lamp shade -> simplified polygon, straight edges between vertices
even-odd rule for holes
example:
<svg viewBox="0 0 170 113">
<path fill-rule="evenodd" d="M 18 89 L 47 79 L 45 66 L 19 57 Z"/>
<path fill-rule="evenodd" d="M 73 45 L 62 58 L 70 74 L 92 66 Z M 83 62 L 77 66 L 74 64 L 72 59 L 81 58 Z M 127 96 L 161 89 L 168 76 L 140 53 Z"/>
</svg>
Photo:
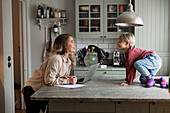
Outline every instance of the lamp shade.
<svg viewBox="0 0 170 113">
<path fill-rule="evenodd" d="M 126 27 L 135 26 L 143 26 L 143 22 L 141 17 L 140 17 L 136 14 L 135 13 L 133 10 L 133 5 L 132 7 L 131 0 L 129 5 L 128 3 L 127 11 L 122 13 L 123 14 L 119 14 L 121 15 L 117 18 L 115 25 L 120 26 L 128 26 Z"/>
<path fill-rule="evenodd" d="M 140 17 L 136 14 L 133 12 L 127 11 L 123 13 L 117 18 L 115 25 L 120 26 L 143 26 L 143 22 L 141 17 Z"/>
</svg>

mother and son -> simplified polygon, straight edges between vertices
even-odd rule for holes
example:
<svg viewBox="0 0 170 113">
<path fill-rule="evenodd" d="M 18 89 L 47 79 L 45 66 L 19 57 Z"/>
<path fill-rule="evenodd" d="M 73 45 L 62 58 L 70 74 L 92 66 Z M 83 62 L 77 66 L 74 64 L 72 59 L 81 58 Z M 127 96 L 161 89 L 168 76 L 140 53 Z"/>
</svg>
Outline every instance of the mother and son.
<svg viewBox="0 0 170 113">
<path fill-rule="evenodd" d="M 76 84 L 76 76 L 69 76 L 71 68 L 75 67 L 75 58 L 73 54 L 74 53 L 76 52 L 75 48 L 76 44 L 74 42 L 72 35 L 66 34 L 61 34 L 55 39 L 54 43 L 53 48 L 49 54 L 47 54 L 46 59 L 41 65 L 38 69 L 36 69 L 32 75 L 26 83 L 22 91 L 26 105 L 26 112 L 29 113 L 39 113 L 40 109 L 45 112 L 46 105 L 49 103 L 45 101 L 36 101 L 30 100 L 30 96 L 33 94 L 45 84 L 49 85 L 62 84 Z M 120 84 L 122 86 L 131 85 L 136 77 L 136 70 L 141 74 L 140 79 L 141 84 L 146 84 L 146 87 L 150 87 L 154 85 L 156 84 L 154 83 L 159 83 L 161 87 L 165 88 L 167 85 L 163 77 L 154 79 L 153 77 L 154 77 L 161 67 L 162 63 L 161 58 L 153 51 L 144 50 L 137 48 L 134 47 L 135 43 L 135 38 L 133 34 L 131 33 L 125 33 L 121 35 L 120 35 L 118 40 L 119 40 L 118 44 L 117 44 L 120 50 L 124 50 L 125 51 L 126 59 L 126 76 L 125 81 L 127 81 Z"/>
</svg>

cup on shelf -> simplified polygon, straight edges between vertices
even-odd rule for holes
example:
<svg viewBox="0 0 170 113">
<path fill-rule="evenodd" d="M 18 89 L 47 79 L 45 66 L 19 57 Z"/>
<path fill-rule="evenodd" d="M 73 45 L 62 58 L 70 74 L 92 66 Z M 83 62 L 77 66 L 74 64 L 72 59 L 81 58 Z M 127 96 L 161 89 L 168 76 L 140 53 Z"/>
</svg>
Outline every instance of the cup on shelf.
<svg viewBox="0 0 170 113">
<path fill-rule="evenodd" d="M 109 5 L 108 10 L 110 12 L 115 12 L 117 7 L 113 5 Z"/>
<path fill-rule="evenodd" d="M 124 6 L 123 5 L 119 5 L 119 12 L 124 12 Z"/>
</svg>

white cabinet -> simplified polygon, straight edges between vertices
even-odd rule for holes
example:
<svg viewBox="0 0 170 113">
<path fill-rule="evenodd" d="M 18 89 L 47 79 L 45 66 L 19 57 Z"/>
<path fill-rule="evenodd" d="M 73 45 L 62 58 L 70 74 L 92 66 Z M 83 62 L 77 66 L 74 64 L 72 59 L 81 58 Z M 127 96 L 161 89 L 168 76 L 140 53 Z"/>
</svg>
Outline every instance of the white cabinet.
<svg viewBox="0 0 170 113">
<path fill-rule="evenodd" d="M 75 8 L 76 14 L 76 38 L 116 38 L 121 34 L 124 32 L 133 32 L 135 28 L 131 27 L 125 27 L 123 28 L 115 26 L 115 23 L 117 18 L 122 12 L 126 11 L 126 7 L 128 3 L 128 0 L 87 0 L 76 0 L 75 4 L 76 10 Z"/>
<path fill-rule="evenodd" d="M 125 76 L 126 74 L 125 70 L 98 70 L 95 72 L 95 76 L 109 76 L 107 75 L 111 76 L 115 76 L 120 75 Z M 75 70 L 77 71 L 74 71 L 74 75 L 77 76 L 82 76 L 86 75 L 88 71 L 78 70 L 80 71 Z"/>
</svg>

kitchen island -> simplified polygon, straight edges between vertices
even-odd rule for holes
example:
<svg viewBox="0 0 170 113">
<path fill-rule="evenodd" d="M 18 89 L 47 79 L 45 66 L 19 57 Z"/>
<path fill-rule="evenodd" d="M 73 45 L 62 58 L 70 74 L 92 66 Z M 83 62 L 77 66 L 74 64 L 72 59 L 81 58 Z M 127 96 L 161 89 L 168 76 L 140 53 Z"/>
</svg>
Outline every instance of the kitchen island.
<svg viewBox="0 0 170 113">
<path fill-rule="evenodd" d="M 145 88 L 145 85 L 141 84 L 138 80 L 138 78 L 134 81 L 133 85 L 127 86 L 120 86 L 120 83 L 124 82 L 124 80 L 125 76 L 95 76 L 92 80 L 84 84 L 87 86 L 85 86 L 80 88 L 72 89 L 64 88 L 56 86 L 44 86 L 37 91 L 36 93 L 31 96 L 31 99 L 36 100 L 48 100 L 49 102 L 49 113 L 62 113 L 60 112 L 71 113 L 75 112 L 78 113 L 86 112 L 93 113 L 155 113 L 159 111 L 159 113 L 169 113 L 170 111 L 170 94 L 168 90 L 168 88 L 160 88 L 160 85 L 158 84 L 150 88 Z M 168 79 L 168 77 L 166 77 L 166 82 Z"/>
</svg>

